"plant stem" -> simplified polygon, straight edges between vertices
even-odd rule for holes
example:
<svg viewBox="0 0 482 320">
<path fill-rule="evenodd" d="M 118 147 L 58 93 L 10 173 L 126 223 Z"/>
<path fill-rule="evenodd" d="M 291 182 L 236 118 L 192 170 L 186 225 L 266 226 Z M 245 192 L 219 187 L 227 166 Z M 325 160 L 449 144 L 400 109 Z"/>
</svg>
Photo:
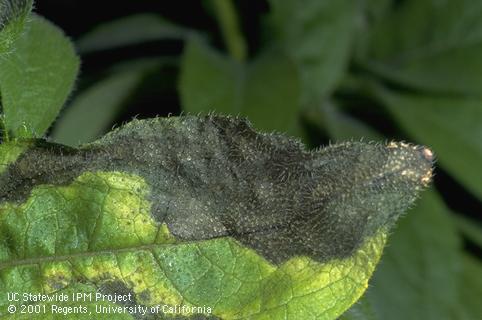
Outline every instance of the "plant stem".
<svg viewBox="0 0 482 320">
<path fill-rule="evenodd" d="M 239 27 L 238 17 L 234 6 L 232 0 L 212 0 L 212 4 L 222 33 L 227 50 L 234 59 L 241 62 L 246 59 L 246 43 Z"/>
</svg>

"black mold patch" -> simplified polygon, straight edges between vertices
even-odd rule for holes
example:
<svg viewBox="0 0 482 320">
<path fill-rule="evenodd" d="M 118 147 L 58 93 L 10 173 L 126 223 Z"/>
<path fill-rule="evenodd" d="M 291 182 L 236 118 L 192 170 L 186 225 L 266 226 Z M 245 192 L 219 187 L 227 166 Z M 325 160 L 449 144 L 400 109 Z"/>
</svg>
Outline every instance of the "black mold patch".
<svg viewBox="0 0 482 320">
<path fill-rule="evenodd" d="M 85 171 L 118 171 L 143 176 L 151 187 L 152 215 L 159 223 L 164 222 L 178 239 L 191 241 L 229 236 L 252 248 L 274 263 L 280 263 L 294 256 L 306 255 L 320 262 L 336 257 L 346 257 L 359 247 L 365 238 L 381 228 L 390 226 L 414 201 L 418 193 L 431 180 L 432 158 L 427 158 L 428 149 L 403 143 L 378 144 L 353 142 L 330 146 L 319 151 L 307 151 L 300 142 L 281 135 L 256 133 L 245 120 L 213 116 L 199 117 L 187 116 L 175 118 L 134 121 L 94 143 L 75 149 L 39 142 L 27 151 L 0 176 L 0 201 L 24 202 L 34 186 L 42 184 L 66 185 Z"/>
</svg>

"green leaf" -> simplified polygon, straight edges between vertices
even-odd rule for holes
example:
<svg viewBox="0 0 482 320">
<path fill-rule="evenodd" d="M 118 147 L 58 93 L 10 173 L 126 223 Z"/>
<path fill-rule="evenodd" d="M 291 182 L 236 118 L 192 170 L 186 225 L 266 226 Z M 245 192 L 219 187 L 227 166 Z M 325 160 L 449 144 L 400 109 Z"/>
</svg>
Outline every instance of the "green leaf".
<svg viewBox="0 0 482 320">
<path fill-rule="evenodd" d="M 41 17 L 34 16 L 27 27 L 27 31 L 18 38 L 14 45 L 15 54 L 0 58 L 0 87 L 4 118 L 6 128 L 14 137 L 29 136 L 40 137 L 44 134 L 56 117 L 71 91 L 79 66 L 79 61 L 69 40 L 63 35 L 62 31 Z"/>
<path fill-rule="evenodd" d="M 420 156 L 420 150 L 404 144 L 388 145 L 353 143 L 332 146 L 320 151 L 305 151 L 299 142 L 279 135 L 257 133 L 244 121 L 231 118 L 209 116 L 134 121 L 92 144 L 75 149 L 38 140 L 17 140 L 3 145 L 26 149 L 0 176 L 0 316 L 6 319 L 21 319 L 6 312 L 8 304 L 19 307 L 23 302 L 7 301 L 8 292 L 43 294 L 54 298 L 63 293 L 69 293 L 67 302 L 47 302 L 45 314 L 27 316 L 31 319 L 54 319 L 53 306 L 83 305 L 95 318 L 99 302 L 125 311 L 115 319 L 137 319 L 140 311 L 160 306 L 177 307 L 177 316 L 210 315 L 223 319 L 335 319 L 357 300 L 363 292 L 380 256 L 389 228 L 406 207 L 413 203 L 432 164 Z M 91 294 L 92 300 L 73 301 L 73 292 Z M 124 299 L 114 305 L 100 299 L 107 294 Z M 403 174 L 393 166 L 401 165 L 412 174 Z"/>
<path fill-rule="evenodd" d="M 481 318 L 482 314 L 482 308 L 479 297 L 482 295 L 482 265 L 479 260 L 467 254 L 462 257 L 462 277 L 460 287 L 463 288 L 460 297 L 460 304 L 457 315 L 458 319 L 464 319 L 468 320 Z"/>
<path fill-rule="evenodd" d="M 109 127 L 121 108 L 129 97 L 138 86 L 145 75 L 145 71 L 138 70 L 115 73 L 96 83 L 79 94 L 72 103 L 61 116 L 54 126 L 51 136 L 56 142 L 71 146 L 76 146 L 83 143 L 91 142 L 105 133 L 110 129 Z"/>
<path fill-rule="evenodd" d="M 379 319 L 438 319 L 454 319 L 453 314 L 457 307 L 459 290 L 464 291 L 463 287 L 459 285 L 460 265 L 460 241 L 450 217 L 450 213 L 438 195 L 434 191 L 424 194 L 417 207 L 410 211 L 408 215 L 400 221 L 397 228 L 391 237 L 390 244 L 385 251 L 383 258 L 371 281 L 371 289 L 366 291 L 367 297 L 374 308 Z"/>
<path fill-rule="evenodd" d="M 31 11 L 33 0 L 0 0 L 0 55 L 11 52 L 11 46 L 22 32 L 26 21 Z"/>
<path fill-rule="evenodd" d="M 8 165 L 16 161 L 16 159 L 31 145 L 27 144 L 11 144 L 1 143 L 0 146 L 0 174 L 4 172 L 8 167 Z"/>
<path fill-rule="evenodd" d="M 241 64 L 220 54 L 196 39 L 191 39 L 188 43 L 182 59 L 179 88 L 183 110 L 192 113 L 215 111 L 223 114 L 240 115 L 248 117 L 257 128 L 269 131 L 274 130 L 295 133 L 297 127 L 299 111 L 299 82 L 296 68 L 289 58 L 279 52 L 272 50 L 263 54 L 256 60 L 248 64 Z"/>
<path fill-rule="evenodd" d="M 412 94 L 402 94 L 378 88 L 377 93 L 378 97 L 385 103 L 388 109 L 398 122 L 406 131 L 410 135 L 418 141 L 431 147 L 437 155 L 439 164 L 449 172 L 470 191 L 480 199 L 482 199 L 482 172 L 479 168 L 482 161 L 482 112 L 482 100 L 477 99 L 452 98 Z"/>
<path fill-rule="evenodd" d="M 371 31 L 366 34 L 369 49 L 361 63 L 370 70 L 386 78 L 408 86 L 436 92 L 479 95 L 482 90 L 482 29 L 482 2 L 469 0 L 454 1 L 408 0 L 394 6 L 392 12 L 376 23 Z"/>
<path fill-rule="evenodd" d="M 182 39 L 187 35 L 188 31 L 181 27 L 177 26 L 155 14 L 144 13 L 133 15 L 99 25 L 91 31 L 80 38 L 77 42 L 78 49 L 83 54 L 101 50 L 113 49 L 124 46 L 135 45 L 143 42 L 167 39 Z"/>
<path fill-rule="evenodd" d="M 461 233 L 476 245 L 480 248 L 482 248 L 482 225 L 477 221 L 473 219 L 466 217 L 461 214 L 454 215 L 454 220 L 457 226 Z"/>
<path fill-rule="evenodd" d="M 294 0 L 269 0 L 272 7 L 271 21 L 276 36 L 285 49 L 297 64 L 301 74 L 303 93 L 302 91 L 303 102 L 316 103 L 331 94 L 341 79 L 348 63 L 356 14 L 357 5 L 349 0 L 334 0 L 322 1 L 314 0 L 301 2 Z"/>
</svg>

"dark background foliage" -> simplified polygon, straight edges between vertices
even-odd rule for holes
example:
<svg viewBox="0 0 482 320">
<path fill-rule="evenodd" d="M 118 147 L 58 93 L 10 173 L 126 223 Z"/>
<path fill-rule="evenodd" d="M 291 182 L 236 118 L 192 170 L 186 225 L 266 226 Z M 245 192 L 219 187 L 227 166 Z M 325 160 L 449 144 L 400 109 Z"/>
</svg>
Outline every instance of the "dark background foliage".
<svg viewBox="0 0 482 320">
<path fill-rule="evenodd" d="M 245 115 L 260 129 L 282 131 L 300 137 L 312 147 L 349 139 L 386 140 L 394 139 L 429 145 L 438 156 L 434 186 L 402 221 L 391 237 L 388 248 L 365 297 L 345 317 L 352 319 L 472 319 L 482 317 L 477 298 L 482 296 L 480 259 L 482 238 L 480 223 L 482 191 L 482 7 L 477 1 L 381 0 L 349 1 L 328 0 L 316 1 L 235 1 L 230 8 L 231 1 L 111 1 L 41 0 L 36 3 L 36 12 L 57 24 L 75 42 L 82 61 L 81 72 L 74 92 L 55 125 L 49 131 L 50 139 L 72 145 L 90 141 L 134 117 L 140 118 L 212 111 Z M 122 19 L 138 15 L 132 20 Z"/>
</svg>

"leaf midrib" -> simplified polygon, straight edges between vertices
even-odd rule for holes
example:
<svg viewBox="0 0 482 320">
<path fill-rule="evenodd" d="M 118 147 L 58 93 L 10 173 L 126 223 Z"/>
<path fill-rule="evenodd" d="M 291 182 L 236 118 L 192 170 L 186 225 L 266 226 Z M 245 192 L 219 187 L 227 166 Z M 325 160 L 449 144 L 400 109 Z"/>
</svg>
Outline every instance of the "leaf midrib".
<svg viewBox="0 0 482 320">
<path fill-rule="evenodd" d="M 43 264 L 41 263 L 49 262 L 66 261 L 78 258 L 86 258 L 93 257 L 110 254 L 115 255 L 125 253 L 140 251 L 151 251 L 158 248 L 164 248 L 176 246 L 181 245 L 193 244 L 195 242 L 189 241 L 183 241 L 185 242 L 169 243 L 155 243 L 136 246 L 119 248 L 113 249 L 106 249 L 94 251 L 84 252 L 54 256 L 44 256 L 32 258 L 18 259 L 7 261 L 0 261 L 0 270 L 10 267 L 16 267 L 26 265 Z"/>
</svg>

